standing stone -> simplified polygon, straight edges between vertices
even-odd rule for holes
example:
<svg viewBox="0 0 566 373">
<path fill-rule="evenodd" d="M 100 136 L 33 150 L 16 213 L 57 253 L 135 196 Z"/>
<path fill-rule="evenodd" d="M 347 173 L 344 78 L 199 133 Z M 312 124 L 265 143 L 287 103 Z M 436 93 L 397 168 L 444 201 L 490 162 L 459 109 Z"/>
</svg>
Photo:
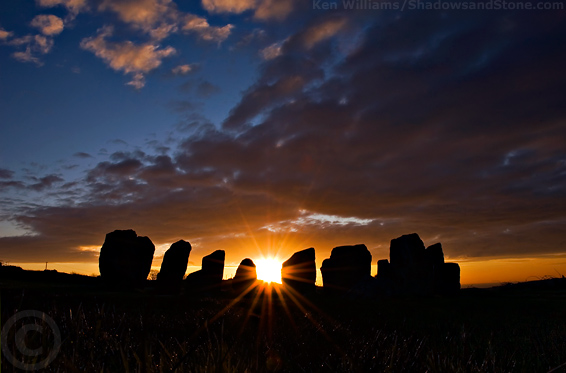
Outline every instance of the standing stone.
<svg viewBox="0 0 566 373">
<path fill-rule="evenodd" d="M 425 258 L 428 265 L 436 266 L 440 266 L 445 263 L 444 262 L 444 257 L 441 243 L 437 243 L 435 244 L 430 246 L 426 248 L 425 253 Z"/>
<path fill-rule="evenodd" d="M 151 269 L 155 246 L 148 237 L 137 236 L 136 232 L 132 230 L 116 230 L 107 234 L 99 256 L 99 268 L 102 279 L 109 282 L 133 284 L 143 283 L 147 278 Z"/>
<path fill-rule="evenodd" d="M 218 250 L 202 259 L 202 266 L 201 270 L 189 274 L 186 279 L 186 285 L 189 289 L 197 291 L 207 291 L 220 290 L 224 268 L 225 254 L 224 250 Z"/>
<path fill-rule="evenodd" d="M 391 240 L 390 249 L 390 261 L 392 266 L 397 267 L 410 267 L 418 265 L 424 261 L 425 253 L 425 247 L 423 242 L 416 233 L 411 233 L 413 234 L 404 235 L 395 239 Z"/>
<path fill-rule="evenodd" d="M 246 258 L 241 262 L 236 271 L 236 273 L 232 281 L 232 286 L 235 291 L 239 294 L 243 293 L 249 290 L 254 284 L 257 280 L 256 264 L 249 258 Z"/>
<path fill-rule="evenodd" d="M 378 279 L 386 279 L 380 273 L 388 273 L 389 282 L 381 282 L 386 286 L 390 286 L 391 294 L 404 295 L 423 295 L 440 294 L 449 295 L 456 294 L 460 288 L 460 272 L 459 265 L 455 263 L 445 263 L 442 245 L 437 243 L 425 248 L 424 244 L 417 234 L 413 233 L 396 238 L 391 240 L 390 253 L 390 264 L 387 269 L 385 261 L 378 261 Z"/>
<path fill-rule="evenodd" d="M 314 291 L 315 287 L 316 275 L 315 250 L 314 248 L 310 248 L 295 253 L 286 261 L 282 265 L 281 276 L 283 284 L 292 288 L 301 293 L 306 293 Z"/>
<path fill-rule="evenodd" d="M 334 248 L 329 259 L 325 259 L 322 264 L 321 270 L 325 292 L 332 294 L 342 294 L 348 291 L 358 284 L 365 281 L 371 277 L 371 261 L 372 257 L 366 246 L 362 244 L 351 246 L 343 246 Z"/>
<path fill-rule="evenodd" d="M 438 293 L 444 295 L 456 295 L 459 291 L 461 286 L 460 283 L 460 268 L 458 263 L 444 263 L 440 268 L 440 272 L 439 276 L 440 278 L 439 284 Z"/>
<path fill-rule="evenodd" d="M 432 266 L 427 265 L 425 245 L 417 234 L 413 233 L 396 238 L 391 240 L 390 251 L 391 268 L 393 280 L 394 293 L 406 295 L 426 295 L 432 293 L 433 289 L 433 275 Z M 434 248 L 431 252 L 433 254 Z"/>
<path fill-rule="evenodd" d="M 183 279 L 187 268 L 191 247 L 190 243 L 183 240 L 180 240 L 171 245 L 171 246 L 164 254 L 163 260 L 160 271 L 157 277 L 157 281 L 168 283 L 178 283 Z"/>
<path fill-rule="evenodd" d="M 378 260 L 377 264 L 378 268 L 377 276 L 381 278 L 390 278 L 391 276 L 391 267 L 389 261 L 386 259 L 381 259 L 383 260 Z"/>
</svg>

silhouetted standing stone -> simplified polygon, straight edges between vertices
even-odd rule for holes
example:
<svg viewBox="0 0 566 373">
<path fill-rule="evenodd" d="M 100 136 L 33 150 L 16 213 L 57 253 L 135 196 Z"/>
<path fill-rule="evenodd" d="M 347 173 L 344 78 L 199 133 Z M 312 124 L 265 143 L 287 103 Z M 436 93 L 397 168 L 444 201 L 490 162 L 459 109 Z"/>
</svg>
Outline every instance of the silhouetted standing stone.
<svg viewBox="0 0 566 373">
<path fill-rule="evenodd" d="M 425 246 L 417 233 L 412 234 L 404 235 L 395 239 L 391 240 L 390 251 L 391 268 L 395 293 L 419 295 L 423 295 L 430 294 L 433 290 L 433 273 L 432 266 L 427 264 Z"/>
<path fill-rule="evenodd" d="M 323 261 L 321 270 L 325 292 L 338 294 L 346 292 L 359 283 L 366 281 L 371 275 L 371 254 L 363 244 L 337 247 L 332 250 L 330 258 Z"/>
<path fill-rule="evenodd" d="M 192 273 L 188 275 L 185 281 L 188 288 L 192 290 L 201 291 L 205 290 L 209 291 L 216 290 L 220 290 L 224 270 L 225 252 L 222 250 L 218 250 L 202 259 L 202 266 L 201 270 Z"/>
<path fill-rule="evenodd" d="M 316 275 L 315 248 L 310 248 L 295 253 L 286 261 L 282 264 L 281 277 L 284 284 L 302 293 L 314 291 L 315 287 Z"/>
<path fill-rule="evenodd" d="M 458 263 L 445 263 L 440 266 L 440 270 L 439 279 L 440 277 L 438 292 L 443 295 L 456 295 L 460 289 L 460 268 Z"/>
<path fill-rule="evenodd" d="M 154 245 L 148 237 L 137 236 L 136 232 L 132 230 L 116 230 L 107 234 L 99 256 L 99 268 L 102 279 L 106 281 L 131 284 L 140 283 L 146 280 L 150 271 L 155 249 Z"/>
<path fill-rule="evenodd" d="M 171 247 L 165 252 L 160 271 L 157 277 L 157 281 L 168 283 L 179 283 L 183 278 L 187 268 L 191 247 L 190 243 L 183 240 L 179 240 L 171 245 Z"/>
<path fill-rule="evenodd" d="M 391 269 L 389 261 L 386 259 L 381 259 L 383 260 L 378 260 L 377 264 L 378 268 L 377 276 L 380 277 L 389 278 L 391 275 Z"/>
<path fill-rule="evenodd" d="M 435 244 L 430 246 L 426 248 L 425 253 L 425 257 L 428 264 L 434 266 L 440 266 L 445 263 L 444 262 L 444 257 L 441 243 L 437 243 Z"/>
<path fill-rule="evenodd" d="M 455 263 L 444 263 L 444 256 L 441 243 L 437 243 L 426 248 L 418 235 L 414 233 L 391 239 L 390 254 L 390 262 L 388 266 L 385 259 L 378 261 L 378 278 L 385 294 L 412 295 L 448 294 L 456 294 L 460 287 L 459 266 Z"/>
<path fill-rule="evenodd" d="M 390 261 L 392 266 L 397 267 L 406 267 L 418 265 L 424 261 L 425 247 L 423 242 L 417 234 L 413 232 L 413 234 L 404 235 L 395 239 L 391 240 L 390 251 Z"/>
<path fill-rule="evenodd" d="M 232 286 L 235 291 L 240 294 L 248 290 L 254 284 L 257 279 L 257 275 L 255 263 L 251 259 L 247 258 L 241 262 L 236 271 L 236 273 L 232 281 Z"/>
</svg>

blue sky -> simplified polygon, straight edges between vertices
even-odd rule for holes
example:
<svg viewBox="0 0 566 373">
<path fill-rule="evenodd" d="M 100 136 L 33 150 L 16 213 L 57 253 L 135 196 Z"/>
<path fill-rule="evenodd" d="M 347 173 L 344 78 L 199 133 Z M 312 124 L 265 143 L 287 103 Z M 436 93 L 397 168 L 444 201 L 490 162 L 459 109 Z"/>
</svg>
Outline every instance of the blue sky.
<svg viewBox="0 0 566 373">
<path fill-rule="evenodd" d="M 227 262 L 238 263 L 245 256 L 278 254 L 283 260 L 297 250 L 315 246 L 320 263 L 335 245 L 366 243 L 375 260 L 387 257 L 390 239 L 417 231 L 427 245 L 442 241 L 447 257 L 463 262 L 525 258 L 552 259 L 558 268 L 566 266 L 563 226 L 566 221 L 566 170 L 565 51 L 566 33 L 565 10 L 411 11 L 336 8 L 325 12 L 304 1 L 242 0 L 205 0 L 188 4 L 167 0 L 27 0 L 0 4 L 0 259 L 18 263 L 41 262 L 94 263 L 105 234 L 115 229 L 132 229 L 151 238 L 158 248 L 184 238 L 192 243 L 194 260 L 220 248 L 227 250 Z"/>
</svg>

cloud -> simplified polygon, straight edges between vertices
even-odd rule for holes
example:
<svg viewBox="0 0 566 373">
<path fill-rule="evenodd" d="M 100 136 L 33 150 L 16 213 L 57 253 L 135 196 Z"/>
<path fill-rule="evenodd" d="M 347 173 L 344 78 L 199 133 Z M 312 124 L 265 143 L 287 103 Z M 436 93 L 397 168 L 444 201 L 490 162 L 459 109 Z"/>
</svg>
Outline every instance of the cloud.
<svg viewBox="0 0 566 373">
<path fill-rule="evenodd" d="M 42 66 L 43 62 L 37 57 L 37 54 L 46 54 L 50 52 L 54 44 L 53 38 L 49 35 L 27 35 L 20 37 L 16 37 L 11 39 L 6 42 L 9 45 L 16 47 L 21 47 L 25 45 L 25 51 L 17 51 L 11 54 L 13 58 L 21 62 L 29 62 L 34 63 L 38 66 Z M 37 26 L 45 30 L 46 33 L 55 32 L 58 26 L 56 24 L 51 24 L 48 18 L 44 19 L 39 17 L 39 21 L 33 23 Z M 34 20 L 38 20 L 37 16 Z"/>
<path fill-rule="evenodd" d="M 202 40 L 209 41 L 213 41 L 219 43 L 223 42 L 230 34 L 234 26 L 230 24 L 228 24 L 222 27 L 218 27 L 210 26 L 208 22 L 205 18 L 199 17 L 195 15 L 185 15 L 181 23 L 181 29 L 188 33 L 196 33 Z"/>
<path fill-rule="evenodd" d="M 206 41 L 214 41 L 219 43 L 223 41 L 228 37 L 233 26 L 231 25 L 220 27 L 211 26 L 205 18 L 179 11 L 176 4 L 170 0 L 104 0 L 100 5 L 98 9 L 102 11 L 110 10 L 117 14 L 122 21 L 148 34 L 155 40 L 163 40 L 180 29 L 186 32 L 196 33 L 202 39 Z"/>
<path fill-rule="evenodd" d="M 282 53 L 282 42 L 276 42 L 265 48 L 260 51 L 260 56 L 265 60 L 270 60 L 275 58 L 281 55 Z"/>
<path fill-rule="evenodd" d="M 171 71 L 174 75 L 185 75 L 194 70 L 194 66 L 189 64 L 185 64 L 183 65 L 179 65 L 173 68 Z"/>
<path fill-rule="evenodd" d="M 209 12 L 216 13 L 224 13 L 228 12 L 233 13 L 241 13 L 248 10 L 253 9 L 256 5 L 256 0 L 202 0 L 202 4 L 203 8 Z"/>
<path fill-rule="evenodd" d="M 19 51 L 17 52 L 12 53 L 12 57 L 17 60 L 21 62 L 26 62 L 24 63 L 30 62 L 34 63 L 38 66 L 42 66 L 43 64 L 39 59 L 33 55 L 32 56 L 31 48 L 28 46 L 24 52 Z"/>
<path fill-rule="evenodd" d="M 177 24 L 178 12 L 175 4 L 170 0 L 105 0 L 97 7 L 101 11 L 110 10 L 117 14 L 120 20 L 133 26 L 151 35 L 154 39 L 159 40 L 164 39 L 177 30 Z"/>
<path fill-rule="evenodd" d="M 19 46 L 31 43 L 34 39 L 35 38 L 31 35 L 25 35 L 27 36 L 18 37 L 11 39 L 8 43 L 8 45 L 15 46 Z"/>
<path fill-rule="evenodd" d="M 0 179 L 11 179 L 13 176 L 14 172 L 10 170 L 2 168 L 0 168 Z"/>
<path fill-rule="evenodd" d="M 85 152 L 78 152 L 72 155 L 75 157 L 84 159 L 93 158 L 93 156 Z"/>
<path fill-rule="evenodd" d="M 38 28 L 42 34 L 50 36 L 52 35 L 56 35 L 62 32 L 64 28 L 63 20 L 55 15 L 37 15 L 30 23 L 32 27 Z"/>
<path fill-rule="evenodd" d="M 7 31 L 2 28 L 0 28 L 0 40 L 6 40 L 12 36 L 13 34 L 13 32 Z"/>
<path fill-rule="evenodd" d="M 136 88 L 142 88 L 145 84 L 145 74 L 155 69 L 161 65 L 162 59 L 173 55 L 177 52 L 173 47 L 169 46 L 163 49 L 156 45 L 148 43 L 137 45 L 130 41 L 120 42 L 111 42 L 106 40 L 107 37 L 111 36 L 113 31 L 111 27 L 105 27 L 99 31 L 97 36 L 83 39 L 80 44 L 83 49 L 93 52 L 98 57 L 104 60 L 113 70 L 123 72 L 126 74 L 132 74 L 132 80 L 126 84 L 132 85 Z"/>
<path fill-rule="evenodd" d="M 54 44 L 54 42 L 52 38 L 47 37 L 40 35 L 35 35 L 33 40 L 34 40 L 33 48 L 43 54 L 47 54 L 50 51 Z"/>
<path fill-rule="evenodd" d="M 300 93 L 308 80 L 299 75 L 291 75 L 282 78 L 272 84 L 259 84 L 253 87 L 245 93 L 242 99 L 238 105 L 230 111 L 228 118 L 223 122 L 223 127 L 227 129 L 239 129 L 245 126 L 252 119 L 263 111 L 275 104 L 291 98 Z"/>
<path fill-rule="evenodd" d="M 19 181 L 9 180 L 11 181 L 0 181 L 0 190 L 6 189 L 9 188 L 23 189 L 25 188 L 25 184 L 23 182 Z"/>
<path fill-rule="evenodd" d="M 36 2 L 39 6 L 47 8 L 58 6 L 60 5 L 65 7 L 69 13 L 69 19 L 73 19 L 82 11 L 87 9 L 88 5 L 86 0 L 36 0 Z"/>
<path fill-rule="evenodd" d="M 35 178 L 37 182 L 28 186 L 29 189 L 39 192 L 49 188 L 53 187 L 54 184 L 59 183 L 65 181 L 61 177 L 57 175 L 52 174 L 39 178 L 40 179 Z"/>
<path fill-rule="evenodd" d="M 264 0 L 259 2 L 254 14 L 254 18 L 261 20 L 266 21 L 273 19 L 279 20 L 283 20 L 288 17 L 293 10 L 295 6 L 295 2 L 290 0 L 285 1 L 273 0 Z"/>
<path fill-rule="evenodd" d="M 311 26 L 302 32 L 299 37 L 303 45 L 306 49 L 310 49 L 317 44 L 334 36 L 346 27 L 348 23 L 348 19 L 345 17 L 331 17 Z"/>
<path fill-rule="evenodd" d="M 210 13 L 234 13 L 239 14 L 249 10 L 253 10 L 255 19 L 266 21 L 272 19 L 283 20 L 291 13 L 295 6 L 295 2 L 290 0 L 279 1 L 271 0 L 202 0 L 202 7 Z"/>
</svg>

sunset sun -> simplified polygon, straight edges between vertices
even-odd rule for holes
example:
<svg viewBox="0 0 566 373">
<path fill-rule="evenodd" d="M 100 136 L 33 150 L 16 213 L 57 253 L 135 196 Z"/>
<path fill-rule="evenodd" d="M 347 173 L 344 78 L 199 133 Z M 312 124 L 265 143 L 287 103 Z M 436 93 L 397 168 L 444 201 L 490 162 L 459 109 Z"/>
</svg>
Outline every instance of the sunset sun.
<svg viewBox="0 0 566 373">
<path fill-rule="evenodd" d="M 279 260 L 271 258 L 266 259 L 260 259 L 256 261 L 257 280 L 262 280 L 266 282 L 271 282 L 282 283 L 281 278 L 281 272 L 282 264 Z"/>
</svg>

